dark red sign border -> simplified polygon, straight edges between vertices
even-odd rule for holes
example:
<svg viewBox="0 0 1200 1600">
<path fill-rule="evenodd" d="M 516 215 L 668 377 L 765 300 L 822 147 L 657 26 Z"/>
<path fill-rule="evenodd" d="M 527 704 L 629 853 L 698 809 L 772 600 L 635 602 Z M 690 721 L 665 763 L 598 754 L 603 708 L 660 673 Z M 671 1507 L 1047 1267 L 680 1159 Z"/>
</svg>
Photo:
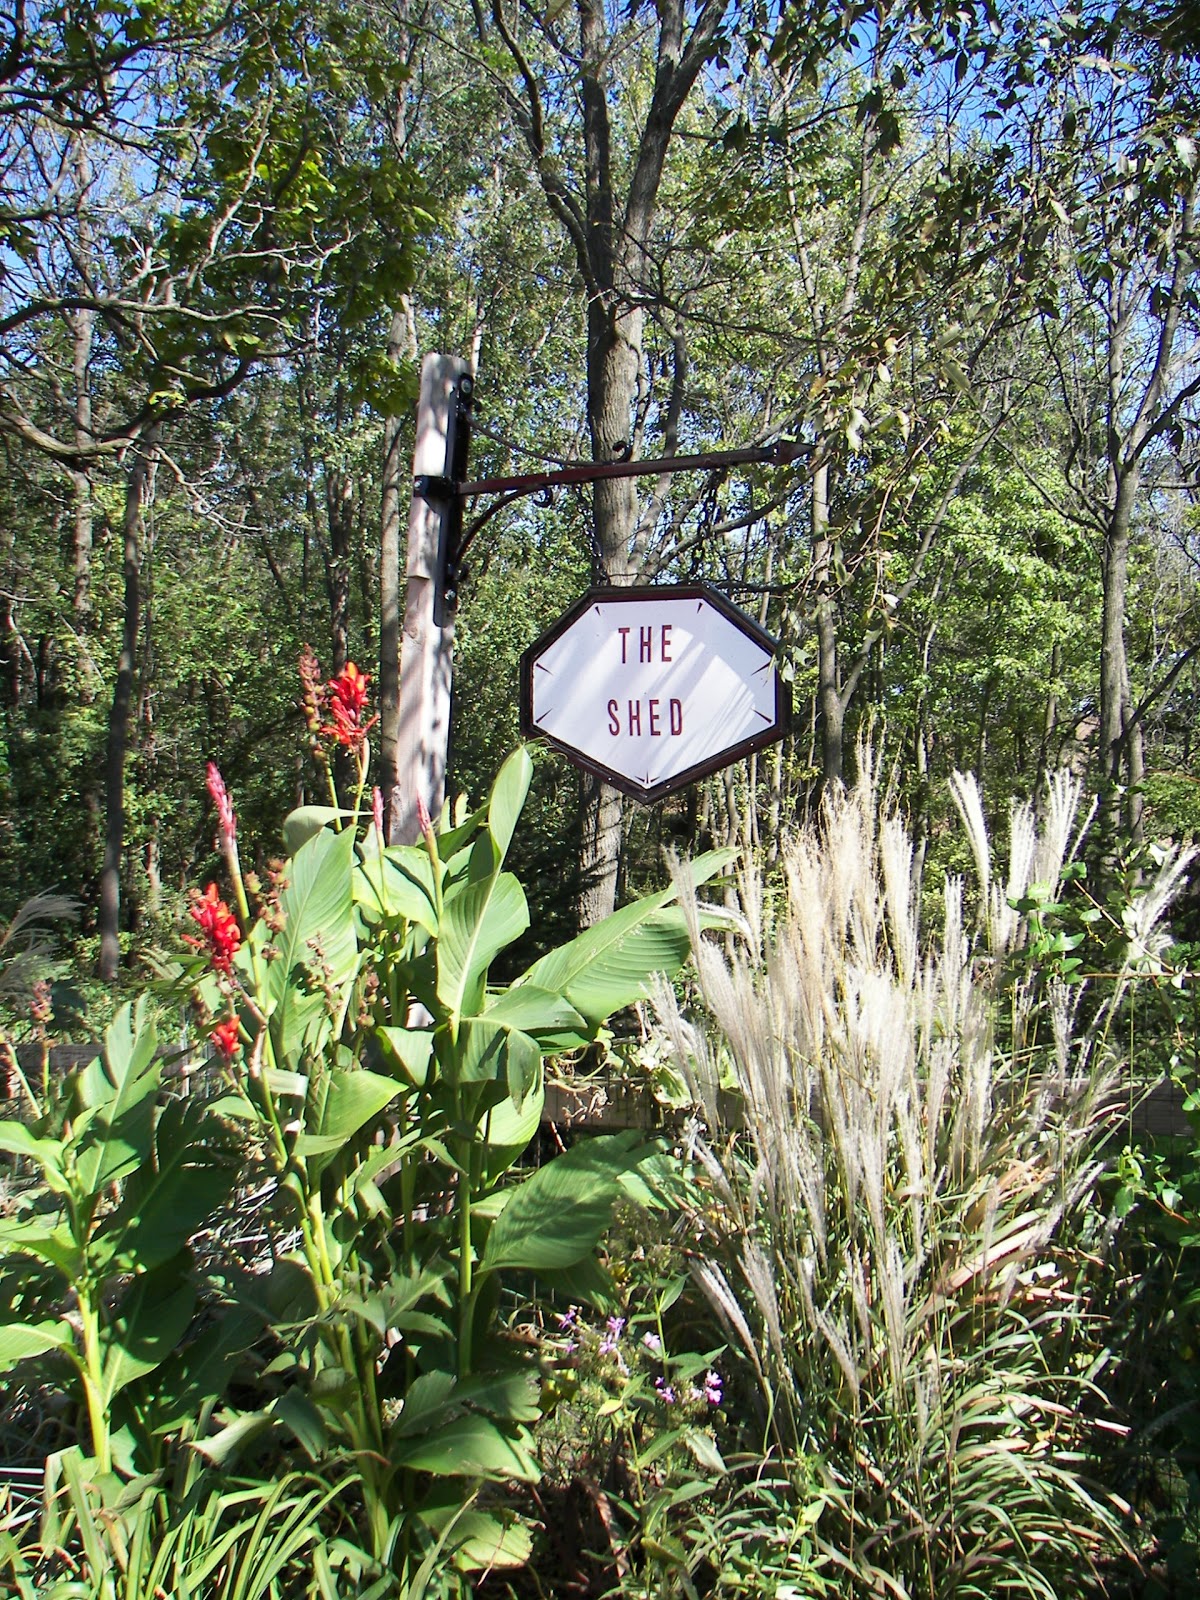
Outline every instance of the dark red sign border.
<svg viewBox="0 0 1200 1600">
<path fill-rule="evenodd" d="M 778 641 L 717 589 L 704 583 L 687 585 L 593 586 L 523 653 L 520 660 L 520 730 L 524 739 L 541 742 L 561 752 L 575 765 L 603 779 L 623 793 L 647 805 L 727 767 L 786 735 L 791 711 L 791 688 L 775 670 L 775 718 L 766 728 L 722 752 L 718 758 L 697 765 L 661 783 L 647 787 L 585 755 L 575 747 L 535 726 L 532 715 L 532 662 L 596 603 L 602 601 L 607 605 L 655 600 L 703 599 L 774 657 L 778 649 Z"/>
</svg>

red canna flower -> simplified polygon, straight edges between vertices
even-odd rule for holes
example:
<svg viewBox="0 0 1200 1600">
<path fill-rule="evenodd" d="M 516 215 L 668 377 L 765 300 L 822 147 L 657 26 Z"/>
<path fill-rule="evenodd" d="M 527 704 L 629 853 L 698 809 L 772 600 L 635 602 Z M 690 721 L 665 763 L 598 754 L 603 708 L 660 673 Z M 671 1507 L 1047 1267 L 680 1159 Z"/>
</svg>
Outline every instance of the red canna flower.
<svg viewBox="0 0 1200 1600">
<path fill-rule="evenodd" d="M 242 1047 L 239 1036 L 239 1023 L 236 1016 L 231 1016 L 214 1027 L 210 1035 L 211 1042 L 223 1059 L 228 1063 L 240 1052 Z"/>
<path fill-rule="evenodd" d="M 328 682 L 327 689 L 327 709 L 332 721 L 321 730 L 347 748 L 360 748 L 368 729 L 362 725 L 362 715 L 367 703 L 369 679 L 353 662 L 348 662 L 339 674 Z"/>
<path fill-rule="evenodd" d="M 233 957 L 241 945 L 241 933 L 236 919 L 225 901 L 219 898 L 216 883 L 210 883 L 202 895 L 194 891 L 190 914 L 202 931 L 204 938 L 184 935 L 185 942 L 198 949 L 205 950 L 215 971 L 229 974 Z"/>
</svg>

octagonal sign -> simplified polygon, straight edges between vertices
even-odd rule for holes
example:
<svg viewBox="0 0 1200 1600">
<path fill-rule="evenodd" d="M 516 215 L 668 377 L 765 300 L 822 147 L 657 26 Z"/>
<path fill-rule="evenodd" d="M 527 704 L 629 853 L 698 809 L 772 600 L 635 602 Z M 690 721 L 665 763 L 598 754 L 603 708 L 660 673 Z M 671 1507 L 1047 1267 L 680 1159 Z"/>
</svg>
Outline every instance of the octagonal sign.
<svg viewBox="0 0 1200 1600">
<path fill-rule="evenodd" d="M 719 593 L 705 585 L 591 589 L 522 656 L 521 725 L 525 737 L 543 737 L 585 770 L 598 774 L 629 795 L 648 803 L 743 757 L 784 734 L 789 698 L 775 665 L 776 641 Z"/>
</svg>

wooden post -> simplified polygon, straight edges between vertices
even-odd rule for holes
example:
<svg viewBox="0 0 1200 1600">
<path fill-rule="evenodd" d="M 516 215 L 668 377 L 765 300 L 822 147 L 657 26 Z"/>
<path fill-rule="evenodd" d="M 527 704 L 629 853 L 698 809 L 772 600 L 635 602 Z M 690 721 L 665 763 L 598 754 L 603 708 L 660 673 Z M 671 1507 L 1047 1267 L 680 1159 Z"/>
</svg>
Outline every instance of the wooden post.
<svg viewBox="0 0 1200 1600">
<path fill-rule="evenodd" d="M 400 653 L 400 692 L 397 737 L 389 801 L 388 839 L 391 844 L 411 843 L 419 839 L 418 800 L 435 820 L 443 806 L 450 721 L 455 598 L 443 591 L 448 556 L 457 538 L 462 510 L 450 487 L 466 474 L 467 428 L 460 425 L 460 398 L 469 401 L 471 381 L 467 364 L 459 358 L 430 354 L 422 362 L 414 455 L 414 481 L 425 480 L 422 493 L 415 485 L 408 523 L 405 610 Z"/>
</svg>

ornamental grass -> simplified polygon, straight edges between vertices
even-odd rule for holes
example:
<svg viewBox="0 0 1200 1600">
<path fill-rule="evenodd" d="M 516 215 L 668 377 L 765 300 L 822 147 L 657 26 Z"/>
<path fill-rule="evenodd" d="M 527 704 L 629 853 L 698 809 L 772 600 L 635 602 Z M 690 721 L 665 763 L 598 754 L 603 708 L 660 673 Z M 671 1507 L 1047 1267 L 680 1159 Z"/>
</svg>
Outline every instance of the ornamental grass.
<svg viewBox="0 0 1200 1600">
<path fill-rule="evenodd" d="M 1051 778 L 1041 804 L 1012 810 L 1004 868 L 996 862 L 973 779 L 956 777 L 954 794 L 977 869 L 969 900 L 960 878 L 931 888 L 904 822 L 881 794 L 877 767 L 864 755 L 858 785 L 827 800 L 820 821 L 785 847 L 780 889 L 751 867 L 741 879 L 742 937 L 715 941 L 693 927 L 699 1005 L 686 1006 L 665 983 L 655 993 L 656 1028 L 700 1109 L 692 1143 L 711 1198 L 695 1219 L 699 1245 L 693 1273 L 725 1328 L 759 1403 L 763 1460 L 798 1486 L 791 1511 L 813 1535 L 803 1579 L 783 1557 L 762 1575 L 763 1593 L 877 1595 L 916 1600 L 1021 1594 L 1053 1600 L 1094 1591 L 1108 1560 L 1127 1545 L 1129 1508 L 1097 1487 L 1094 1465 L 1118 1431 L 1104 1400 L 1105 1332 L 1089 1308 L 1089 1282 L 1101 1263 L 1108 1221 L 1098 1193 L 1107 1135 L 1127 1075 L 1113 1025 L 1134 970 L 1155 958 L 1161 918 L 1193 854 L 1172 849 L 1125 917 L 1127 959 L 1099 992 L 1062 953 L 1035 948 L 1036 908 L 1054 905 L 1081 840 L 1079 784 L 1065 772 Z M 922 929 L 922 909 L 934 905 L 936 927 Z"/>
</svg>

